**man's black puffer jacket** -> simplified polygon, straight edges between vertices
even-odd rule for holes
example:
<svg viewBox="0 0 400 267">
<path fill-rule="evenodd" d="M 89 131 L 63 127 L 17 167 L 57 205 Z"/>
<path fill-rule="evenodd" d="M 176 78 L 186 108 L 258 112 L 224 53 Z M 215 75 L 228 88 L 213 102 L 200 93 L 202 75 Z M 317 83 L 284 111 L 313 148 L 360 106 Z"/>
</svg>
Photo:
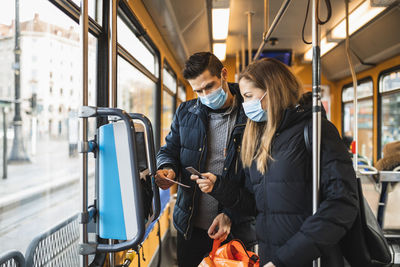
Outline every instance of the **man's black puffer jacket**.
<svg viewBox="0 0 400 267">
<path fill-rule="evenodd" d="M 162 147 L 157 155 L 157 168 L 171 167 L 175 172 L 180 182 L 191 186 L 190 188 L 178 187 L 177 199 L 173 216 L 174 226 L 186 239 L 190 239 L 192 228 L 192 219 L 196 211 L 198 199 L 200 191 L 196 183 L 190 179 L 190 173 L 184 168 L 191 166 L 197 169 L 201 172 L 207 172 L 205 168 L 207 153 L 207 127 L 208 109 L 198 99 L 194 99 L 181 104 L 176 112 L 171 126 L 171 130 L 166 139 L 166 144 Z M 240 165 L 238 165 L 238 158 L 241 141 L 247 119 L 242 107 L 242 98 L 240 94 L 238 85 L 229 83 L 229 88 L 231 92 L 236 98 L 238 111 L 235 125 L 231 134 L 227 149 L 227 155 L 225 161 L 222 175 L 227 177 L 232 182 L 244 186 L 244 176 L 237 176 L 236 173 L 241 173 Z M 255 230 L 255 219 L 253 215 L 242 216 L 236 212 L 226 209 L 221 204 L 219 209 L 230 217 L 232 221 L 232 235 L 244 241 L 247 247 L 254 245 L 256 241 Z"/>
<path fill-rule="evenodd" d="M 235 208 L 244 214 L 257 212 L 256 228 L 261 266 L 271 261 L 278 267 L 284 266 L 293 267 L 312 266 L 312 260 L 322 256 L 322 266 L 343 266 L 343 259 L 337 244 L 351 226 L 357 215 L 358 205 L 356 179 L 351 160 L 335 126 L 323 115 L 321 127 L 321 162 L 320 205 L 316 214 L 312 216 L 312 169 L 311 160 L 312 156 L 307 150 L 305 145 L 304 130 L 305 126 L 309 127 L 309 133 L 312 133 L 311 104 L 311 94 L 305 94 L 299 106 L 285 110 L 280 124 L 274 137 L 271 150 L 273 160 L 269 162 L 267 172 L 263 175 L 258 171 L 255 163 L 246 171 L 246 175 L 250 182 L 249 190 L 254 192 L 256 208 L 254 210 L 254 201 L 249 194 L 223 178 L 216 185 L 212 192 L 220 195 L 219 201 L 228 207 Z M 226 194 L 221 197 L 222 187 Z"/>
</svg>

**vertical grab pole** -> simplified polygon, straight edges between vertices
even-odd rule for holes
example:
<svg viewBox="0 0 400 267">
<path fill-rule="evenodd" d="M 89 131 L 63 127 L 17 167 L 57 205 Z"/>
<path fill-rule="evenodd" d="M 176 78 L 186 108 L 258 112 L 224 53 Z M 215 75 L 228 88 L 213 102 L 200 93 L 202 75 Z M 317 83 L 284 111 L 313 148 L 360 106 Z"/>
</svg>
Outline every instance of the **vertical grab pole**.
<svg viewBox="0 0 400 267">
<path fill-rule="evenodd" d="M 235 81 L 236 83 L 239 76 L 240 72 L 240 54 L 238 49 L 235 54 L 235 72 L 236 76 L 235 77 Z"/>
<path fill-rule="evenodd" d="M 6 112 L 6 107 L 2 107 L 3 128 L 3 172 L 2 179 L 6 179 L 7 177 L 7 131 Z"/>
<path fill-rule="evenodd" d="M 269 0 L 264 0 L 264 28 L 263 39 L 264 39 L 268 31 L 269 27 Z"/>
<path fill-rule="evenodd" d="M 248 19 L 248 27 L 247 31 L 248 35 L 248 63 L 249 65 L 252 61 L 252 17 L 254 13 L 250 11 L 246 12 Z"/>
<path fill-rule="evenodd" d="M 87 144 L 88 140 L 87 127 L 88 129 L 88 118 L 82 118 L 82 153 L 82 173 L 81 184 L 82 194 L 81 192 L 82 200 L 82 211 L 80 221 L 81 225 L 82 224 L 80 236 L 81 242 L 83 244 L 88 244 L 87 220 L 84 218 L 88 218 L 88 213 L 87 209 L 88 205 L 88 154 L 85 148 Z M 82 57 L 82 91 L 83 101 L 82 105 L 87 107 L 88 103 L 88 0 L 81 0 L 81 11 L 80 15 L 81 35 Z M 88 255 L 82 255 L 80 265 L 84 267 L 88 266 Z"/>
<path fill-rule="evenodd" d="M 245 42 L 244 37 L 245 36 L 241 35 L 241 60 L 242 64 L 241 71 L 243 71 L 244 70 L 246 66 L 245 55 Z"/>
<path fill-rule="evenodd" d="M 117 4 L 118 0 L 109 0 L 110 7 L 109 8 L 109 19 L 110 23 L 109 30 L 110 30 L 109 35 L 108 45 L 109 49 L 109 89 L 110 101 L 109 106 L 113 108 L 117 108 Z M 114 253 L 110 251 L 109 256 L 109 267 L 115 267 L 115 262 Z M 110 239 L 108 244 L 113 245 L 114 241 Z"/>
<path fill-rule="evenodd" d="M 312 110 L 313 124 L 313 137 L 312 135 L 313 143 L 312 149 L 313 183 L 313 214 L 316 214 L 319 204 L 320 176 L 320 151 L 321 129 L 321 104 L 320 71 L 320 37 L 319 26 L 317 22 L 317 0 L 313 0 L 312 25 L 312 41 L 313 49 L 312 72 L 312 84 L 313 106 Z M 315 259 L 312 266 L 316 267 L 320 266 L 320 259 Z"/>
<path fill-rule="evenodd" d="M 346 36 L 345 43 L 346 51 L 346 55 L 351 73 L 353 85 L 354 95 L 353 101 L 354 111 L 353 137 L 353 140 L 352 145 L 356 146 L 352 150 L 354 151 L 353 158 L 353 166 L 355 171 L 357 172 L 358 170 L 358 107 L 357 84 L 357 79 L 356 75 L 352 61 L 350 52 L 349 33 L 349 0 L 345 0 L 346 23 Z"/>
<path fill-rule="evenodd" d="M 118 0 L 110 0 L 109 16 L 109 20 L 111 24 L 109 28 L 110 32 L 109 37 L 109 79 L 110 101 L 110 107 L 115 108 L 117 107 L 117 4 Z"/>
</svg>

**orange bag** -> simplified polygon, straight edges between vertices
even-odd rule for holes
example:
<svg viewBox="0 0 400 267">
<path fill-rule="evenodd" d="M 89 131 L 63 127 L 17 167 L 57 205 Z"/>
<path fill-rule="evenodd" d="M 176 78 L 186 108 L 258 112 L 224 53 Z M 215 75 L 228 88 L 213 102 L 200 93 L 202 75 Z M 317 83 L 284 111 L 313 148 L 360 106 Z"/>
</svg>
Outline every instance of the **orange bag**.
<svg viewBox="0 0 400 267">
<path fill-rule="evenodd" d="M 199 267 L 259 267 L 259 257 L 254 253 L 250 251 L 247 251 L 243 243 L 239 240 L 233 240 L 227 243 L 220 247 L 221 241 L 217 240 L 214 240 L 213 246 L 212 250 L 208 256 L 204 258 L 202 262 L 199 265 Z"/>
</svg>

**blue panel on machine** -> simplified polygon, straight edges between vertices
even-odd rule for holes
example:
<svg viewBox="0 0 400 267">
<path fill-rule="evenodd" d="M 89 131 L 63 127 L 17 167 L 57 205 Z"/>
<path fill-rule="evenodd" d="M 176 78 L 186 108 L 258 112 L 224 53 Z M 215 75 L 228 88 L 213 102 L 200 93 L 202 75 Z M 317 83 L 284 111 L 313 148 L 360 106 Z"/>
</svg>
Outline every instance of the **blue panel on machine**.
<svg viewBox="0 0 400 267">
<path fill-rule="evenodd" d="M 130 148 L 125 125 L 121 122 L 104 125 L 99 128 L 99 234 L 101 238 L 110 239 L 128 240 L 133 238 L 137 233 L 136 211 L 134 203 L 133 180 Z"/>
</svg>

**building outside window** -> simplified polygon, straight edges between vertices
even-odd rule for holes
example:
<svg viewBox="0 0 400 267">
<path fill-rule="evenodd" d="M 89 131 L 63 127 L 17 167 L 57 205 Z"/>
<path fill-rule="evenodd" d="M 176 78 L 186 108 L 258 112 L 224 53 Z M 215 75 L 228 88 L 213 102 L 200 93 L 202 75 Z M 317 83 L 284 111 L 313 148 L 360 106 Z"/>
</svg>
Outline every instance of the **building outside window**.
<svg viewBox="0 0 400 267">
<path fill-rule="evenodd" d="M 18 139 L 23 148 L 17 155 L 30 160 L 20 163 L 11 160 L 8 164 L 8 177 L 0 186 L 0 203 L 11 196 L 18 196 L 10 206 L 0 210 L 0 252 L 14 249 L 24 252 L 29 244 L 37 235 L 76 214 L 80 208 L 79 182 L 81 161 L 79 159 L 77 150 L 79 131 L 78 109 L 82 103 L 82 73 L 80 68 L 72 68 L 60 62 L 74 61 L 74 66 L 82 66 L 82 52 L 80 46 L 80 29 L 78 24 L 48 0 L 20 0 L 20 48 L 21 52 L 20 63 L 20 87 L 21 101 L 20 110 L 22 119 L 21 128 L 22 141 Z M 0 23 L 0 88 L 10 88 L 0 92 L 0 98 L 14 99 L 15 92 L 14 77 L 14 42 L 15 38 L 13 21 L 15 14 L 15 1 L 6 1 L 2 6 L 2 14 Z M 89 33 L 89 78 L 96 81 L 97 39 Z M 14 137 L 13 122 L 15 107 L 11 104 L 6 120 L 9 129 L 7 144 L 9 158 L 12 150 Z M 95 105 L 96 83 L 92 83 L 89 87 L 92 96 L 89 100 L 89 105 Z M 92 138 L 95 127 L 95 120 L 90 120 L 89 125 L 89 138 Z M 89 159 L 89 174 L 92 182 L 94 167 L 94 159 Z M 61 93 L 60 88 L 73 88 L 74 94 Z M 73 77 L 73 81 L 60 79 L 63 77 Z M 32 197 L 28 193 L 32 191 L 39 192 Z M 60 47 L 68 51 L 68 53 L 60 53 Z M 90 186 L 88 191 L 93 193 L 94 187 Z M 0 150 L 4 151 L 1 142 Z"/>
<path fill-rule="evenodd" d="M 382 75 L 379 80 L 379 84 L 380 108 L 379 112 L 380 116 L 379 118 L 380 122 L 380 150 L 379 157 L 383 157 L 382 152 L 383 148 L 386 144 L 391 142 L 400 140 L 400 68 L 386 73 Z"/>
<path fill-rule="evenodd" d="M 357 87 L 358 109 L 358 154 L 363 157 L 371 164 L 373 160 L 373 84 L 371 79 L 359 82 Z M 342 95 L 342 120 L 343 138 L 354 139 L 354 107 L 353 103 L 354 95 L 354 90 L 352 85 L 348 85 L 343 88 Z"/>
</svg>

